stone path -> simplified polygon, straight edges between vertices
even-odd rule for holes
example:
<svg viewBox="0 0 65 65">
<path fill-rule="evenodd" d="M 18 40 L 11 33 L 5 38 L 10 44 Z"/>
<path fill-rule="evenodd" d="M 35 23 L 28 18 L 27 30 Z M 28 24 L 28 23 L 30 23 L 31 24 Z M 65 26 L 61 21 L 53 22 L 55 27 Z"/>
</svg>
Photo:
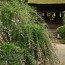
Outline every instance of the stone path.
<svg viewBox="0 0 65 65">
<path fill-rule="evenodd" d="M 62 25 L 60 24 L 58 24 L 48 23 L 48 27 L 52 33 L 53 39 L 52 38 L 52 43 L 57 43 L 55 44 L 56 46 L 56 55 L 57 55 L 60 62 L 59 65 L 65 65 L 65 44 L 61 44 L 58 40 L 57 38 L 57 34 L 56 29 L 60 26 Z"/>
<path fill-rule="evenodd" d="M 61 64 L 61 65 L 65 65 L 65 44 L 56 44 L 57 51 L 56 52 L 59 60 Z"/>
</svg>

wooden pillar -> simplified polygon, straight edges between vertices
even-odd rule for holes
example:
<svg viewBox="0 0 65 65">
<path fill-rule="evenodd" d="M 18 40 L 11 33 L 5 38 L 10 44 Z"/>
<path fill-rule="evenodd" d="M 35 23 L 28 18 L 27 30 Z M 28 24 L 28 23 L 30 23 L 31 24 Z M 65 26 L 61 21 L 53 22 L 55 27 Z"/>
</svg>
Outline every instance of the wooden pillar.
<svg viewBox="0 0 65 65">
<path fill-rule="evenodd" d="M 62 19 L 64 25 L 65 23 L 65 11 L 63 11 L 62 14 Z"/>
</svg>

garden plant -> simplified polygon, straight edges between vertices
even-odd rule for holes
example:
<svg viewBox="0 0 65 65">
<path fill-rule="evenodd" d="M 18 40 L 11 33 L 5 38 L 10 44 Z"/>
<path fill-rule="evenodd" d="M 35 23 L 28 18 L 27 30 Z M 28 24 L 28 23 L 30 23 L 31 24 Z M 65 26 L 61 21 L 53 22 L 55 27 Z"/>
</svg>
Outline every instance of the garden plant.
<svg viewBox="0 0 65 65">
<path fill-rule="evenodd" d="M 38 15 L 37 14 L 36 10 L 32 7 L 29 6 L 26 0 L 0 0 L 0 65 L 38 65 L 38 62 L 43 65 L 56 65 L 56 61 L 57 61 L 53 47 L 53 45 L 49 36 L 49 33 L 47 27 L 45 25 L 44 19 L 43 21 L 42 18 Z"/>
</svg>

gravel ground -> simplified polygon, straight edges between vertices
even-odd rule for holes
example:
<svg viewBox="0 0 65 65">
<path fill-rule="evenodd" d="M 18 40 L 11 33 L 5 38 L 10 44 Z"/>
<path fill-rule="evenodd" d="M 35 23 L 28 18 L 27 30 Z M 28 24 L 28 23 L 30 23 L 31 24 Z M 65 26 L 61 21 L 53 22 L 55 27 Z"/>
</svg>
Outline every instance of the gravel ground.
<svg viewBox="0 0 65 65">
<path fill-rule="evenodd" d="M 57 49 L 56 52 L 61 64 L 61 65 L 65 65 L 65 44 L 56 44 Z"/>
</svg>

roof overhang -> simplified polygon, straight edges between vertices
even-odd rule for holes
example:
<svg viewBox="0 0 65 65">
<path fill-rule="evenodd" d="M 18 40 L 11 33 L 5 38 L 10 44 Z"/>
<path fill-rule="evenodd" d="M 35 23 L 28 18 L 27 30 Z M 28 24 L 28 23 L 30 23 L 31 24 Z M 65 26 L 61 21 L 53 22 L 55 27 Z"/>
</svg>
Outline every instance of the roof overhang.
<svg viewBox="0 0 65 65">
<path fill-rule="evenodd" d="M 56 11 L 54 10 L 59 11 L 65 11 L 65 4 L 28 4 L 31 6 L 35 6 L 37 9 L 41 10 L 42 9 L 47 11 L 50 10 Z"/>
<path fill-rule="evenodd" d="M 65 4 L 65 0 L 28 0 L 28 3 L 33 4 Z"/>
</svg>

